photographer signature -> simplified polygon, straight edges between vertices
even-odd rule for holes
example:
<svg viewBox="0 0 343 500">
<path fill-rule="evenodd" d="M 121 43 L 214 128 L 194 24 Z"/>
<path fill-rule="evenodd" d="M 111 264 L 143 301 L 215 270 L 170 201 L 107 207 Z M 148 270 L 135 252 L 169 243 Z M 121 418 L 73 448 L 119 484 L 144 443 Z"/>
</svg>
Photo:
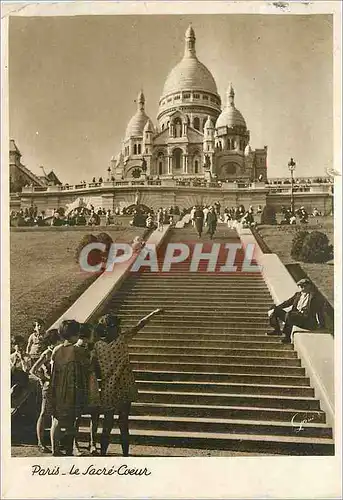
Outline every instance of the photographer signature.
<svg viewBox="0 0 343 500">
<path fill-rule="evenodd" d="M 297 432 L 298 433 L 304 429 L 306 425 L 307 424 L 314 420 L 316 416 L 320 414 L 320 412 L 311 412 L 311 414 L 305 414 L 305 417 L 301 416 L 301 418 L 303 419 L 296 421 L 298 416 L 299 419 L 299 413 L 294 414 L 291 420 L 291 423 L 296 433 Z"/>
</svg>

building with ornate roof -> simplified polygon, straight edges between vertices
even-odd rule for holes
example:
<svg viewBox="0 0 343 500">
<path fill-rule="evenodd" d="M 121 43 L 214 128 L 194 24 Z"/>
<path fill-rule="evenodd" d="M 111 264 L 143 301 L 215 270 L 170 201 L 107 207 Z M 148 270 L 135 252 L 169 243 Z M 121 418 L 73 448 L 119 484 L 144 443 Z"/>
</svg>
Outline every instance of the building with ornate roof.
<svg viewBox="0 0 343 500">
<path fill-rule="evenodd" d="M 52 170 L 47 174 L 42 166 L 41 166 L 43 175 L 36 175 L 22 163 L 21 158 L 22 156 L 14 140 L 10 138 L 9 151 L 9 169 L 10 193 L 21 192 L 22 188 L 26 186 L 31 186 L 43 188 L 49 185 L 61 185 L 61 182 L 53 170 Z"/>
<path fill-rule="evenodd" d="M 160 100 L 156 126 L 145 112 L 145 98 L 142 90 L 137 97 L 137 110 L 127 125 L 121 151 L 111 161 L 111 173 L 115 180 L 139 179 L 145 176 L 164 178 L 184 178 L 195 177 L 233 182 L 261 180 L 267 180 L 267 147 L 253 150 L 249 144 L 250 134 L 245 119 L 235 105 L 235 91 L 230 83 L 223 107 L 216 83 L 211 73 L 196 55 L 196 39 L 194 30 L 190 25 L 185 34 L 185 49 L 183 58 L 170 72 L 165 82 Z"/>
</svg>

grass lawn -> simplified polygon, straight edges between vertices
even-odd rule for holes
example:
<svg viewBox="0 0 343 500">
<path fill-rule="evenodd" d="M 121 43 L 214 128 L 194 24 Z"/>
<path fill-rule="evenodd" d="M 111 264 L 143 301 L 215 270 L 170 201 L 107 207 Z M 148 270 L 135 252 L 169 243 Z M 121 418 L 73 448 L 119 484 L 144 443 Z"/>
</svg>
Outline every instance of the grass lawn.
<svg viewBox="0 0 343 500">
<path fill-rule="evenodd" d="M 105 231 L 112 237 L 113 241 L 124 242 L 131 242 L 136 235 L 142 235 L 145 230 L 144 228 L 116 227 L 112 226 L 105 229 L 93 228 L 82 228 L 82 230 L 61 230 L 57 231 L 52 228 L 36 230 L 11 231 L 10 248 L 10 262 L 11 322 L 11 335 L 22 335 L 26 337 L 32 332 L 33 322 L 36 318 L 42 318 L 48 327 L 76 300 L 97 277 L 81 270 L 74 257 L 75 251 L 83 235 L 91 233 L 95 235 Z"/>
<path fill-rule="evenodd" d="M 327 235 L 331 244 L 333 244 L 334 223 L 332 217 L 320 217 L 316 218 L 310 218 L 308 225 L 284 226 L 258 226 L 258 230 L 271 251 L 277 254 L 285 265 L 296 262 L 290 255 L 293 237 L 297 230 L 302 229 L 311 231 L 315 230 L 323 232 Z M 334 266 L 332 262 L 321 264 L 316 264 L 300 262 L 299 263 L 305 272 L 330 302 L 333 306 L 334 302 Z"/>
</svg>

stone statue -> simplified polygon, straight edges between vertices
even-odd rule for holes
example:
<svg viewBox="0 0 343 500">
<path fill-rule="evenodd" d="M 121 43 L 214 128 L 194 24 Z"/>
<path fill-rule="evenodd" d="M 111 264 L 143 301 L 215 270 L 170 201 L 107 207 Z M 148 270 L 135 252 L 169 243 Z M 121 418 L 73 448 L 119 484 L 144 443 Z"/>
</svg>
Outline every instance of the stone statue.
<svg viewBox="0 0 343 500">
<path fill-rule="evenodd" d="M 211 161 L 209 155 L 206 155 L 205 158 L 205 169 L 210 169 L 211 165 Z"/>
<path fill-rule="evenodd" d="M 140 204 L 141 194 L 138 190 L 137 190 L 135 194 L 135 205 L 139 206 L 138 205 Z"/>
</svg>

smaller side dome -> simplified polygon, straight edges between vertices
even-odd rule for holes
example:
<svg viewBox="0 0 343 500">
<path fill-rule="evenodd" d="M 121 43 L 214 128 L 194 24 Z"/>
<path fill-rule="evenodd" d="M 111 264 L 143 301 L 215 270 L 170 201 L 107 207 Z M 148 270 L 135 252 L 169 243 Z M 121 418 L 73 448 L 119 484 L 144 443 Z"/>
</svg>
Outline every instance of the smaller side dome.
<svg viewBox="0 0 343 500">
<path fill-rule="evenodd" d="M 144 127 L 149 119 L 145 112 L 145 99 L 144 95 L 142 91 L 140 91 L 137 100 L 137 110 L 135 114 L 130 120 L 127 126 L 125 134 L 125 139 L 132 137 L 137 137 L 142 136 Z"/>
<path fill-rule="evenodd" d="M 210 116 L 209 115 L 205 123 L 204 128 L 205 129 L 214 129 L 214 126 Z"/>
<path fill-rule="evenodd" d="M 235 126 L 240 126 L 246 128 L 246 123 L 244 118 L 240 112 L 235 106 L 234 98 L 235 93 L 231 83 L 228 88 L 226 93 L 227 99 L 226 105 L 222 112 L 219 116 L 216 123 L 216 128 L 224 126 L 231 128 Z"/>
</svg>

